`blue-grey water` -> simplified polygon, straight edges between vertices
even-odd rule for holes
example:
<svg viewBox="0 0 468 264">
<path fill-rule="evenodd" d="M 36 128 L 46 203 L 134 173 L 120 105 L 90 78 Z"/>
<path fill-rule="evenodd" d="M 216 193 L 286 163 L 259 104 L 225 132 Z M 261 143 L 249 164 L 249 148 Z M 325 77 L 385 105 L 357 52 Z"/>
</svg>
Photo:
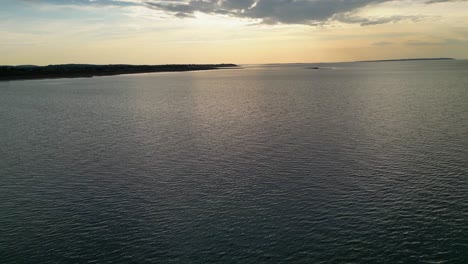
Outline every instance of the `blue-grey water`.
<svg viewBox="0 0 468 264">
<path fill-rule="evenodd" d="M 61 79 L 0 82 L 0 263 L 468 263 L 468 61 L 429 61 L 425 62 L 401 62 L 324 64 L 320 70 L 307 69 L 308 65 L 248 65 L 244 68 L 203 72 L 163 73 L 76 79 Z"/>
</svg>

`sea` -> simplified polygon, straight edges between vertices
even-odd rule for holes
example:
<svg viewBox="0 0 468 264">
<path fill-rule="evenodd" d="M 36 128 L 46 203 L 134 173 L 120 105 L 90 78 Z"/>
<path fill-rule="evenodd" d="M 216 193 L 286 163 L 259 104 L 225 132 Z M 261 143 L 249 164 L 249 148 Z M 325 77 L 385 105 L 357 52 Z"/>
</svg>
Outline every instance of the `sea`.
<svg viewBox="0 0 468 264">
<path fill-rule="evenodd" d="M 393 263 L 468 263 L 468 60 L 441 61 L 368 62 L 352 63 L 243 65 L 238 69 L 172 73 L 155 73 L 88 78 L 0 81 L 0 263 Z"/>
</svg>

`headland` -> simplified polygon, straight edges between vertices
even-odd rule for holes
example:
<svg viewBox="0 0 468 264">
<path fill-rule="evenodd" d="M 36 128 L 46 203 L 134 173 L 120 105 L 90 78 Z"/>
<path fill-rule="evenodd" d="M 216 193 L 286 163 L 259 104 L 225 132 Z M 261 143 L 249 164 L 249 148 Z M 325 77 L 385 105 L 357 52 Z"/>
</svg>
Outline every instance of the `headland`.
<svg viewBox="0 0 468 264">
<path fill-rule="evenodd" d="M 60 65 L 37 66 L 33 65 L 9 66 L 0 66 L 0 81 L 16 80 L 35 79 L 64 78 L 78 78 L 100 76 L 106 76 L 126 74 L 148 73 L 159 72 L 178 72 L 191 71 L 214 70 L 224 68 L 238 68 L 238 65 L 232 64 L 183 64 L 161 65 L 132 65 L 122 64 L 104 65 L 82 64 L 64 64 Z"/>
</svg>

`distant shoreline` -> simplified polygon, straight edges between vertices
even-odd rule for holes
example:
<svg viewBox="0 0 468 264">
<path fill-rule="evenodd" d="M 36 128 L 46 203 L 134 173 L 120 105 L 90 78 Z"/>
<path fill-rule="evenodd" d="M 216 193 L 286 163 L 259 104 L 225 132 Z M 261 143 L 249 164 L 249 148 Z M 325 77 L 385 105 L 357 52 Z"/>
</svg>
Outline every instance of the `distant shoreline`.
<svg viewBox="0 0 468 264">
<path fill-rule="evenodd" d="M 377 60 L 373 60 L 357 61 L 354 62 L 391 62 L 408 61 L 427 61 L 444 60 L 456 60 L 453 58 L 408 58 L 406 59 L 395 59 Z"/>
<path fill-rule="evenodd" d="M 239 66 L 235 64 L 207 64 L 199 65 L 195 64 L 167 65 L 101 65 L 79 64 L 66 64 L 62 65 L 35 66 L 33 65 L 17 66 L 0 66 L 0 81 L 24 80 L 41 79 L 70 78 L 83 78 L 99 76 L 109 76 L 127 74 L 151 73 L 160 72 L 177 72 L 196 71 L 213 70 L 227 68 L 238 68 Z"/>
</svg>

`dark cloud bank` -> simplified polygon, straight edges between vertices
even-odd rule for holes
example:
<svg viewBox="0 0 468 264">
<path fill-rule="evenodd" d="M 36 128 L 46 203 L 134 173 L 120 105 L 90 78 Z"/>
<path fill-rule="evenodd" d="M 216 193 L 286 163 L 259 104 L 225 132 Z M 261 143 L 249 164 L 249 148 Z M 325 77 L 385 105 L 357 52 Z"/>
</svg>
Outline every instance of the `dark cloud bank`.
<svg viewBox="0 0 468 264">
<path fill-rule="evenodd" d="M 417 21 L 421 17 L 415 16 L 403 16 L 396 14 L 393 16 L 381 18 L 366 18 L 353 15 L 353 13 L 361 8 L 372 5 L 388 2 L 394 2 L 399 0 L 142 0 L 138 1 L 134 0 L 67 0 L 24 0 L 34 2 L 48 2 L 70 4 L 116 5 L 120 6 L 133 5 L 141 5 L 170 13 L 178 17 L 192 17 L 197 12 L 209 14 L 219 14 L 242 18 L 246 18 L 259 20 L 267 24 L 306 24 L 310 25 L 323 24 L 332 21 L 338 21 L 346 23 L 357 23 L 363 25 L 370 25 L 387 23 L 405 20 Z M 421 3 L 432 4 L 446 2 L 466 2 L 467 0 L 414 0 Z"/>
</svg>

